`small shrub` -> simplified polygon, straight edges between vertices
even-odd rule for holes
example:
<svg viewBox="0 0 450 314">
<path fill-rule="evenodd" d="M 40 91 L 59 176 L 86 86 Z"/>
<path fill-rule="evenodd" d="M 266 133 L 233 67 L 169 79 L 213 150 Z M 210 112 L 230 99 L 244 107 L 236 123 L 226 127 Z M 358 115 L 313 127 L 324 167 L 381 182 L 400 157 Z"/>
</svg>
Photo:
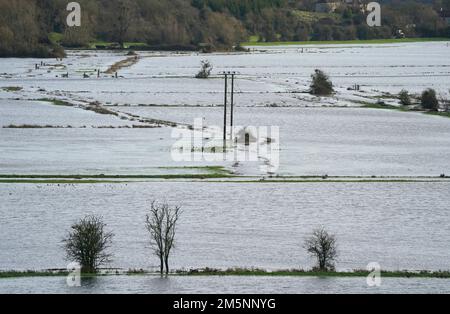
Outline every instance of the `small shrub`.
<svg viewBox="0 0 450 314">
<path fill-rule="evenodd" d="M 314 95 L 321 96 L 326 96 L 331 95 L 334 91 L 333 85 L 331 81 L 328 76 L 323 71 L 319 70 L 315 70 L 315 74 L 312 75 L 312 82 L 310 88 L 310 93 Z"/>
<path fill-rule="evenodd" d="M 53 58 L 59 58 L 61 59 L 66 57 L 67 56 L 65 51 L 64 48 L 59 45 L 55 45 L 50 51 L 49 55 Z"/>
<path fill-rule="evenodd" d="M 250 49 L 248 48 L 243 47 L 240 43 L 234 47 L 234 50 L 237 52 L 250 52 Z"/>
<path fill-rule="evenodd" d="M 422 93 L 421 100 L 421 104 L 423 109 L 434 111 L 438 111 L 439 107 L 439 103 L 436 95 L 436 91 L 433 89 L 427 89 Z"/>
<path fill-rule="evenodd" d="M 99 267 L 109 262 L 112 256 L 107 251 L 112 243 L 113 233 L 105 231 L 106 224 L 102 220 L 102 218 L 94 216 L 88 216 L 71 226 L 71 230 L 67 236 L 63 241 L 67 257 L 68 260 L 77 262 L 80 264 L 82 273 L 95 273 L 98 271 Z"/>
<path fill-rule="evenodd" d="M 203 60 L 202 62 L 201 60 L 201 69 L 197 75 L 196 74 L 196 78 L 201 79 L 206 79 L 210 76 L 213 69 L 213 67 L 211 63 L 207 60 Z"/>
<path fill-rule="evenodd" d="M 411 98 L 408 91 L 404 90 L 403 90 L 399 93 L 399 97 L 400 103 L 402 106 L 411 106 L 412 104 Z"/>
</svg>

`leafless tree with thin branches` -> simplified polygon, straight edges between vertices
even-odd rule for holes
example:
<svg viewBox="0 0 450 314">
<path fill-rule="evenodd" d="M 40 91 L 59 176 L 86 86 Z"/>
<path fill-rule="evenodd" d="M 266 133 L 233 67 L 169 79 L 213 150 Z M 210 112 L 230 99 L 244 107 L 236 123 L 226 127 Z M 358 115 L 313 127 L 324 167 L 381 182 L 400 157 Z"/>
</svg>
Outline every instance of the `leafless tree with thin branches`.
<svg viewBox="0 0 450 314">
<path fill-rule="evenodd" d="M 151 203 L 150 213 L 146 215 L 146 226 L 150 236 L 150 243 L 154 253 L 160 259 L 160 272 L 162 276 L 165 272 L 167 276 L 170 272 L 169 263 L 170 254 L 175 246 L 176 227 L 181 214 L 181 207 L 179 206 L 171 207 L 167 202 L 159 203 L 155 201 Z"/>
<path fill-rule="evenodd" d="M 335 262 L 338 256 L 337 245 L 337 241 L 335 236 L 328 233 L 322 226 L 321 228 L 314 230 L 311 236 L 306 239 L 304 247 L 307 251 L 313 258 L 317 259 L 317 265 L 315 270 L 328 272 L 329 271 L 335 271 Z"/>
<path fill-rule="evenodd" d="M 117 4 L 115 15 L 116 15 L 115 22 L 113 25 L 114 31 L 114 36 L 117 40 L 122 49 L 125 45 L 124 43 L 127 35 L 131 26 L 132 20 L 132 10 L 131 3 L 123 0 L 119 0 Z"/>
</svg>

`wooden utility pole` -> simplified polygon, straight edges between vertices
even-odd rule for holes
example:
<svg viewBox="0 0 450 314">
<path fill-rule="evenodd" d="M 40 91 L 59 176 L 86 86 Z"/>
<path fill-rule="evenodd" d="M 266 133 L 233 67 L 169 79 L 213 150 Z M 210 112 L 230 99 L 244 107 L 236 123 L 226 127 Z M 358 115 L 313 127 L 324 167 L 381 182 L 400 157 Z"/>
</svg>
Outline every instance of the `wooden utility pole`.
<svg viewBox="0 0 450 314">
<path fill-rule="evenodd" d="M 232 84 L 231 91 L 231 116 L 230 120 L 231 120 L 230 124 L 231 128 L 230 133 L 230 138 L 232 141 L 233 137 L 234 117 L 234 85 L 235 73 L 234 71 L 231 75 L 231 80 Z"/>
<path fill-rule="evenodd" d="M 233 132 L 234 120 L 234 84 L 236 73 L 237 72 L 223 72 L 222 75 L 224 75 L 225 81 L 224 103 L 224 125 L 223 136 L 224 144 L 223 142 L 224 148 L 224 152 L 226 148 L 227 132 L 227 125 L 228 119 L 227 121 L 228 109 L 228 77 L 231 76 L 231 111 L 230 126 L 231 124 L 230 137 L 232 141 Z"/>
<path fill-rule="evenodd" d="M 223 139 L 224 143 L 223 141 L 224 153 L 226 149 L 226 143 L 227 125 L 227 103 L 228 85 L 228 73 L 225 73 L 225 83 L 224 102 L 224 122 Z"/>
</svg>

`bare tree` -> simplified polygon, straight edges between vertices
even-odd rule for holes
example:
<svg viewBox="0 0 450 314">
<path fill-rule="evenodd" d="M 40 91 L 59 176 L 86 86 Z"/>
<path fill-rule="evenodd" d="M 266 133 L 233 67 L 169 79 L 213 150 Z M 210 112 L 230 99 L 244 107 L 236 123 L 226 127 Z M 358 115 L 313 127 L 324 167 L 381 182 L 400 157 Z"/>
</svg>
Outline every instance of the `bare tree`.
<svg viewBox="0 0 450 314">
<path fill-rule="evenodd" d="M 336 240 L 335 236 L 330 234 L 322 227 L 313 231 L 312 235 L 306 240 L 304 246 L 307 251 L 312 257 L 317 259 L 317 265 L 315 270 L 322 271 L 335 271 L 335 262 L 337 258 L 338 254 Z"/>
<path fill-rule="evenodd" d="M 153 249 L 154 253 L 160 260 L 160 272 L 162 276 L 165 270 L 166 275 L 168 275 L 170 271 L 169 266 L 169 259 L 171 252 L 175 245 L 176 228 L 181 212 L 181 206 L 170 207 L 166 202 L 162 203 L 152 202 L 150 212 L 146 217 L 146 225 L 147 229 L 150 234 L 150 243 Z"/>
<path fill-rule="evenodd" d="M 71 230 L 67 236 L 63 241 L 66 252 L 67 258 L 69 260 L 78 262 L 81 267 L 81 271 L 85 273 L 96 273 L 100 267 L 106 263 L 110 262 L 112 255 L 107 252 L 111 244 L 114 234 L 110 232 L 105 231 L 106 224 L 103 221 L 101 217 L 91 216 L 87 216 L 71 226 Z"/>
<path fill-rule="evenodd" d="M 116 17 L 114 25 L 115 33 L 114 35 L 121 47 L 121 48 L 125 48 L 125 40 L 128 34 L 131 25 L 132 15 L 132 9 L 130 3 L 122 0 L 120 0 L 117 5 Z"/>
</svg>

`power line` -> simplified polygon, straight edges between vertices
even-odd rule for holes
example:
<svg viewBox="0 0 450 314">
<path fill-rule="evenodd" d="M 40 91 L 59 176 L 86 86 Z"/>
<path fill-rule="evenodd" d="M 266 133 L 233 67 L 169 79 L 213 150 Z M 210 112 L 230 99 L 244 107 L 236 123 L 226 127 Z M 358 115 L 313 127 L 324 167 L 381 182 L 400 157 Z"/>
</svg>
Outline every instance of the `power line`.
<svg viewBox="0 0 450 314">
<path fill-rule="evenodd" d="M 235 82 L 235 77 L 238 73 L 234 71 L 227 71 L 220 74 L 224 76 L 225 89 L 224 94 L 224 122 L 223 137 L 224 153 L 226 149 L 227 131 L 227 117 L 228 111 L 227 113 L 228 99 L 228 79 L 230 75 L 231 77 L 231 94 L 230 127 L 230 138 L 232 139 L 233 134 L 234 118 L 234 94 L 235 90 L 234 86 Z"/>
</svg>

